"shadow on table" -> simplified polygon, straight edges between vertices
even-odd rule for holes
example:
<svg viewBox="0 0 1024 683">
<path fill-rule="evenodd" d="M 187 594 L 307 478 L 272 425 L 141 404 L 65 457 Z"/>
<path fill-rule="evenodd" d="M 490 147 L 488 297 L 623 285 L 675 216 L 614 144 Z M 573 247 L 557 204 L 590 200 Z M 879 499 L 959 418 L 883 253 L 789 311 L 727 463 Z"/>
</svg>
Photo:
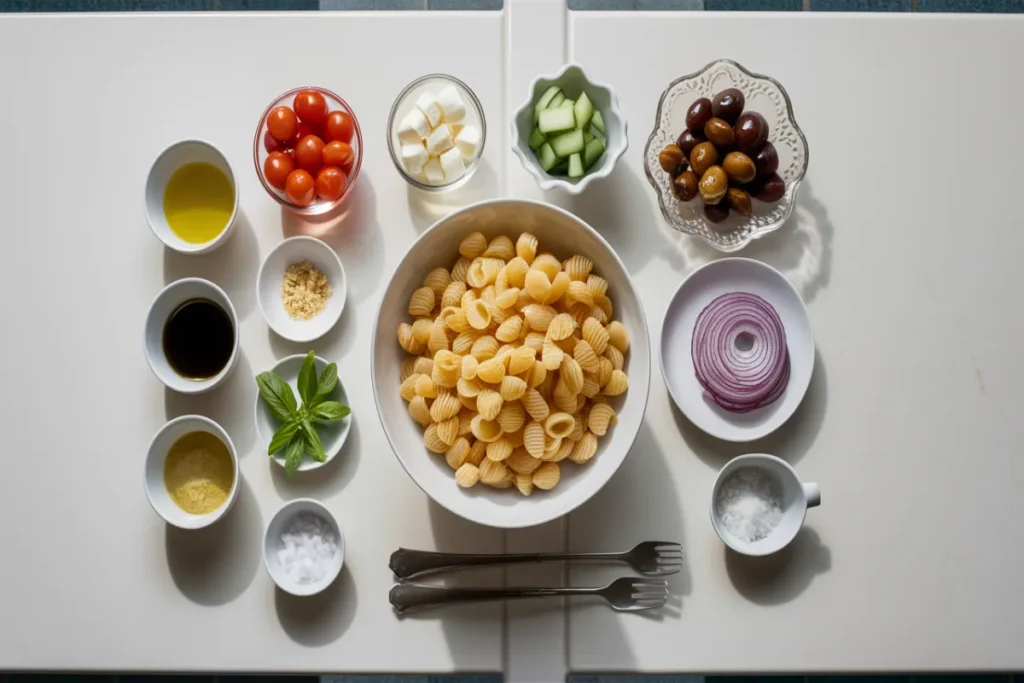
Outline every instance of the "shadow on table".
<svg viewBox="0 0 1024 683">
<path fill-rule="evenodd" d="M 257 390 L 252 369 L 240 346 L 236 367 L 222 385 L 202 394 L 184 394 L 165 388 L 164 393 L 165 415 L 168 420 L 187 414 L 199 414 L 214 420 L 226 430 L 234 445 L 239 459 L 245 458 L 254 447 L 255 437 L 252 408 L 255 401 Z"/>
<path fill-rule="evenodd" d="M 798 191 L 796 207 L 789 221 L 779 229 L 753 242 L 738 252 L 729 254 L 718 251 L 699 239 L 674 231 L 662 221 L 662 230 L 669 234 L 689 272 L 713 260 L 734 256 L 755 259 L 778 269 L 797 289 L 806 304 L 810 304 L 829 283 L 831 274 L 834 228 L 825 205 L 814 196 L 811 182 L 804 181 Z"/>
<path fill-rule="evenodd" d="M 320 216 L 301 216 L 286 208 L 281 208 L 282 231 L 285 238 L 301 235 L 311 236 L 322 240 L 335 249 L 342 261 L 348 283 L 349 297 L 346 306 L 364 301 L 375 289 L 383 273 L 384 246 L 381 227 L 376 218 L 376 198 L 373 186 L 366 174 L 360 176 L 350 195 L 335 210 Z"/>
<path fill-rule="evenodd" d="M 357 315 L 355 309 L 359 303 L 348 300 L 337 323 L 320 338 L 306 342 L 296 342 L 285 339 L 267 327 L 267 334 L 272 353 L 276 359 L 281 360 L 292 355 L 305 355 L 311 350 L 315 350 L 318 355 L 330 362 L 339 362 L 351 350 L 357 334 Z M 345 377 L 341 377 L 341 382 L 345 384 Z M 269 367 L 261 370 L 269 370 Z"/>
<path fill-rule="evenodd" d="M 826 368 L 820 352 L 816 350 L 814 368 L 808 390 L 793 416 L 774 432 L 760 439 L 746 443 L 734 443 L 718 439 L 707 434 L 694 425 L 678 408 L 670 398 L 670 403 L 677 427 L 689 447 L 702 461 L 713 469 L 718 470 L 734 457 L 749 453 L 765 453 L 775 455 L 794 465 L 810 450 L 820 431 L 826 411 L 828 396 L 828 384 Z"/>
<path fill-rule="evenodd" d="M 357 593 L 354 581 L 347 566 L 343 566 L 339 575 L 331 585 L 322 592 L 313 596 L 300 597 L 289 594 L 279 588 L 275 588 L 275 606 L 279 621 L 283 629 L 294 642 L 307 647 L 321 647 L 334 642 L 345 633 L 354 619 L 357 603 Z"/>
<path fill-rule="evenodd" d="M 748 557 L 724 547 L 727 573 L 737 591 L 748 600 L 759 605 L 774 605 L 786 603 L 799 596 L 818 575 L 826 573 L 831 570 L 831 550 L 822 543 L 819 534 L 812 528 L 805 526 L 789 546 L 772 555 L 764 557 Z"/>
<path fill-rule="evenodd" d="M 264 455 L 271 469 L 272 481 L 279 496 L 285 501 L 305 497 L 321 500 L 329 500 L 344 489 L 354 476 L 361 456 L 359 421 L 353 412 L 349 433 L 341 450 L 331 461 L 316 469 L 296 472 L 289 478 L 284 468 Z"/>
<path fill-rule="evenodd" d="M 220 286 L 229 297 L 239 319 L 244 319 L 255 307 L 255 284 L 260 262 L 258 246 L 252 226 L 245 214 L 239 209 L 233 234 L 217 250 L 203 254 L 184 254 L 165 247 L 163 263 L 164 284 L 186 277 L 198 277 L 206 279 Z"/>
<path fill-rule="evenodd" d="M 497 175 L 485 159 L 481 159 L 475 173 L 462 187 L 446 192 L 432 192 L 421 190 L 410 185 L 407 186 L 407 202 L 410 215 L 417 232 L 421 233 L 442 218 L 455 211 L 477 202 L 498 197 L 499 191 Z"/>
<path fill-rule="evenodd" d="M 261 561 L 262 518 L 252 490 L 244 478 L 240 476 L 238 496 L 232 508 L 217 522 L 206 528 L 194 530 L 184 530 L 170 525 L 166 525 L 165 544 L 168 567 L 174 583 L 183 595 L 197 604 L 212 606 L 225 604 L 240 596 L 251 583 Z"/>
</svg>

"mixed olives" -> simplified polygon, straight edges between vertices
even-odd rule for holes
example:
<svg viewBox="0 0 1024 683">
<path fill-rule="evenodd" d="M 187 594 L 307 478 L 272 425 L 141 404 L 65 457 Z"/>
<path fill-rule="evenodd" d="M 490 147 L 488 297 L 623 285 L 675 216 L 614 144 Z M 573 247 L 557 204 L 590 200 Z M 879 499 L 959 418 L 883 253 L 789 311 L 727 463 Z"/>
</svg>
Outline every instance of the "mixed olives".
<svg viewBox="0 0 1024 683">
<path fill-rule="evenodd" d="M 713 98 L 698 98 L 687 110 L 685 120 L 687 128 L 680 134 L 675 143 L 666 146 L 659 155 L 659 163 L 662 169 L 671 176 L 674 195 L 682 201 L 690 201 L 699 195 L 703 201 L 705 216 L 714 223 L 723 222 L 733 210 L 743 216 L 749 216 L 753 213 L 752 198 L 770 203 L 779 201 L 785 193 L 785 183 L 777 173 L 779 162 L 777 150 L 769 140 L 769 124 L 760 113 L 745 110 L 745 95 L 735 87 L 718 92 Z"/>
</svg>

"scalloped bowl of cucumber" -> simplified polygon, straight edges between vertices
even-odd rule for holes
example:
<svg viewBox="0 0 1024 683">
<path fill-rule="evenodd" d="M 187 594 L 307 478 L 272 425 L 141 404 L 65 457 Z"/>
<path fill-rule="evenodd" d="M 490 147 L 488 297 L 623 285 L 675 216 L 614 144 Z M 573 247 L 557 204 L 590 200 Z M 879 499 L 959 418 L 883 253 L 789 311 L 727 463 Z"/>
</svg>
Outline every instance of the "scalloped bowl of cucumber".
<svg viewBox="0 0 1024 683">
<path fill-rule="evenodd" d="M 572 194 L 580 194 L 594 179 L 607 177 L 627 148 L 626 122 L 619 110 L 617 96 L 609 86 L 589 79 L 578 64 L 567 64 L 557 75 L 536 77 L 531 86 L 529 99 L 516 111 L 512 126 L 512 149 L 543 190 L 560 188 Z"/>
</svg>

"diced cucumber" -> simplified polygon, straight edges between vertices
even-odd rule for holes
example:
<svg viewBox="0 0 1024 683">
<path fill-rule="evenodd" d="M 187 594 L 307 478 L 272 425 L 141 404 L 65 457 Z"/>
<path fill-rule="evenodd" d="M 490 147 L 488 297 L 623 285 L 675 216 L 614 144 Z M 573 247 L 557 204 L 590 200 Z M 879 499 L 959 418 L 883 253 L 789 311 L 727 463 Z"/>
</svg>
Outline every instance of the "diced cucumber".
<svg viewBox="0 0 1024 683">
<path fill-rule="evenodd" d="M 596 136 L 592 133 L 588 131 L 584 131 L 583 136 L 584 134 L 584 139 L 585 143 L 589 143 L 591 139 L 592 140 L 596 138 Z"/>
<path fill-rule="evenodd" d="M 538 127 L 540 132 L 546 135 L 572 130 L 575 126 L 574 114 L 572 110 L 559 107 L 552 109 L 545 109 L 540 112 L 538 122 Z"/>
<path fill-rule="evenodd" d="M 548 171 L 559 161 L 550 143 L 545 142 L 539 149 L 537 154 L 539 164 L 543 170 Z"/>
<path fill-rule="evenodd" d="M 605 151 L 605 146 L 600 138 L 595 138 L 586 143 L 582 158 L 583 164 L 586 169 L 590 168 L 598 161 Z"/>
<path fill-rule="evenodd" d="M 606 143 L 606 137 L 604 133 L 595 127 L 592 123 L 590 127 L 590 131 L 593 136 L 599 139 L 604 143 Z"/>
<path fill-rule="evenodd" d="M 568 169 L 568 176 L 571 178 L 578 178 L 584 176 L 584 169 L 580 153 L 576 153 L 569 156 Z"/>
<path fill-rule="evenodd" d="M 546 108 L 556 108 L 562 105 L 565 100 L 564 92 L 559 91 L 547 106 Z"/>
<path fill-rule="evenodd" d="M 566 98 L 560 106 L 568 108 L 573 108 L 575 104 L 575 101 L 570 99 Z"/>
<path fill-rule="evenodd" d="M 547 141 L 545 136 L 541 133 L 539 129 L 534 128 L 530 135 L 528 142 L 530 148 L 536 151 Z"/>
<path fill-rule="evenodd" d="M 535 121 L 539 116 L 539 112 L 544 109 L 545 109 L 555 96 L 561 93 L 559 86 L 550 86 L 541 96 L 537 101 L 535 105 Z"/>
<path fill-rule="evenodd" d="M 563 158 L 567 157 L 573 154 L 582 152 L 585 147 L 582 131 L 577 130 L 573 130 L 556 137 L 550 141 L 551 146 L 554 152 L 558 157 Z"/>
<path fill-rule="evenodd" d="M 594 108 L 586 93 L 582 92 L 574 105 L 574 109 L 576 122 L 577 129 L 584 129 L 590 122 L 594 114 Z"/>
<path fill-rule="evenodd" d="M 591 122 L 602 134 L 606 134 L 605 129 L 603 118 L 599 110 L 594 110 Z"/>
<path fill-rule="evenodd" d="M 548 173 L 555 174 L 565 174 L 569 166 L 569 159 L 561 159 Z"/>
</svg>

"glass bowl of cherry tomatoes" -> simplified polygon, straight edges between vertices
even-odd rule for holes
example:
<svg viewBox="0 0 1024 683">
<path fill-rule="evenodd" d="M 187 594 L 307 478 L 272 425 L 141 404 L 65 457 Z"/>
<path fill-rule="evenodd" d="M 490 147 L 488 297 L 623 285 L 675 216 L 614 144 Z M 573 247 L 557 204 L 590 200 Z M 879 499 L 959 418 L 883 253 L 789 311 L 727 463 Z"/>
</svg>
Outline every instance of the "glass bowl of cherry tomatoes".
<svg viewBox="0 0 1024 683">
<path fill-rule="evenodd" d="M 335 93 L 320 87 L 307 86 L 290 90 L 276 98 L 262 114 L 254 139 L 253 156 L 258 177 L 269 195 L 284 207 L 304 215 L 323 214 L 337 207 L 348 194 L 358 177 L 362 158 L 362 137 L 358 122 L 350 106 Z"/>
</svg>

